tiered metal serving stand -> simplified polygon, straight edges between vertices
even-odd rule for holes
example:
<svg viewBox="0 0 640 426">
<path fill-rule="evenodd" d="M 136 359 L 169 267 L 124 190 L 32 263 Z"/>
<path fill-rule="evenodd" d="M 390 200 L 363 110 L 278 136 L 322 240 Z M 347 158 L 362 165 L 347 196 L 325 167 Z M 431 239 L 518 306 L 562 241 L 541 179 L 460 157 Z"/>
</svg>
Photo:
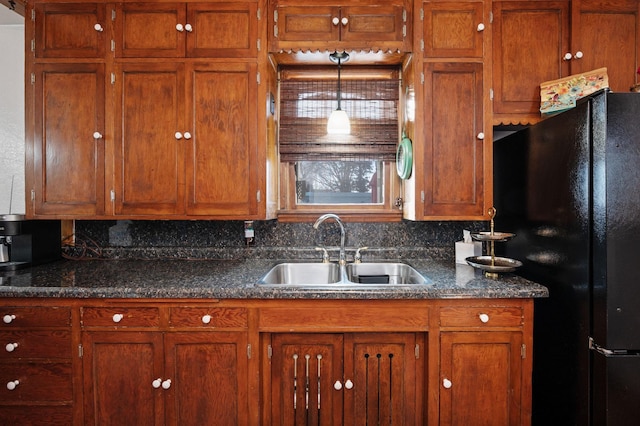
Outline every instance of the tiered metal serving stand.
<svg viewBox="0 0 640 426">
<path fill-rule="evenodd" d="M 490 231 L 486 232 L 472 233 L 471 236 L 474 240 L 483 242 L 488 244 L 488 255 L 476 256 L 466 258 L 467 263 L 473 267 L 484 271 L 485 276 L 492 278 L 497 278 L 499 273 L 513 272 L 523 264 L 520 261 L 504 257 L 495 257 L 495 242 L 506 242 L 516 236 L 512 233 L 498 232 L 494 231 L 494 218 L 496 214 L 496 209 L 492 206 L 488 211 L 490 218 Z"/>
</svg>

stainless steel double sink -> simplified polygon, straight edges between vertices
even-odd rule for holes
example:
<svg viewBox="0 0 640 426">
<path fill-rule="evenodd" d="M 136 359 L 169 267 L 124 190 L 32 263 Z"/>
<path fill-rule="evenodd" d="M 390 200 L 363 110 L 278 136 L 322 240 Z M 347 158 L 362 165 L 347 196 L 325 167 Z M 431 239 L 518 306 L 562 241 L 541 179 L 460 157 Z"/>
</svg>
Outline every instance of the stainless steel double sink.
<svg viewBox="0 0 640 426">
<path fill-rule="evenodd" d="M 428 285 L 431 281 L 407 263 L 390 262 L 354 263 L 343 265 L 332 263 L 283 262 L 275 265 L 258 281 L 257 286 L 285 287 L 307 287 L 316 288 L 320 287 L 361 288 L 386 288 L 392 286 L 405 286 Z"/>
</svg>

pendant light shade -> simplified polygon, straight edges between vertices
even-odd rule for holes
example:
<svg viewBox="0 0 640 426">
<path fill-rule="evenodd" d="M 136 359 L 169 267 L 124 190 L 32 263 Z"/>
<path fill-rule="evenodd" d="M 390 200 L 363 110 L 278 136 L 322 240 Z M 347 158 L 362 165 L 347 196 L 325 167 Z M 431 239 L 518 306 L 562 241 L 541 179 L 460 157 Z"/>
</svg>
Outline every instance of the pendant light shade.
<svg viewBox="0 0 640 426">
<path fill-rule="evenodd" d="M 327 134 L 340 134 L 347 135 L 351 133 L 350 122 L 347 113 L 341 109 L 341 84 L 340 75 L 342 62 L 346 62 L 349 58 L 348 52 L 335 52 L 330 55 L 330 59 L 338 64 L 337 102 L 337 106 L 336 110 L 333 110 L 327 123 Z"/>
</svg>

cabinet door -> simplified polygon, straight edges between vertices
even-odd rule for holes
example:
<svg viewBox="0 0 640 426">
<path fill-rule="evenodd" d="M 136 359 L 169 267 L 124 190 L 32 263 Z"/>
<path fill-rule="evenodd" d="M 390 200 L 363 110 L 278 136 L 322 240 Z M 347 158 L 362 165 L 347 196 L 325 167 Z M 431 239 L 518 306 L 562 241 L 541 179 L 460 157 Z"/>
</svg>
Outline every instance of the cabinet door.
<svg viewBox="0 0 640 426">
<path fill-rule="evenodd" d="M 498 425 L 521 425 L 522 345 L 522 336 L 520 332 L 509 332 L 491 331 L 489 332 L 445 332 L 441 334 L 441 350 L 439 386 L 440 404 L 440 424 L 445 425 L 493 424 Z"/>
<path fill-rule="evenodd" d="M 184 28 L 186 24 L 186 6 L 182 3 L 124 3 L 116 5 L 115 38 L 116 57 L 184 57 L 185 51 L 187 32 Z"/>
<path fill-rule="evenodd" d="M 164 396 L 167 391 L 162 386 L 155 388 L 154 380 L 164 381 L 171 378 L 164 376 L 163 361 L 162 334 L 157 332 L 118 332 L 87 332 L 83 334 L 83 370 L 84 374 L 85 424 L 102 425 L 145 425 L 164 424 Z"/>
<path fill-rule="evenodd" d="M 493 3 L 494 22 L 493 27 L 493 83 L 494 93 L 493 108 L 495 124 L 526 123 L 538 121 L 540 116 L 540 83 L 561 78 L 569 74 L 569 61 L 562 60 L 569 47 L 569 1 L 499 1 Z"/>
<path fill-rule="evenodd" d="M 166 375 L 172 379 L 172 386 L 167 392 L 167 425 L 190 425 L 199 426 L 214 423 L 219 426 L 248 424 L 248 372 L 247 335 L 243 332 L 191 332 L 187 333 L 165 333 Z"/>
<path fill-rule="evenodd" d="M 105 126 L 104 111 L 105 105 L 104 64 L 67 64 L 35 64 L 34 69 L 35 84 L 34 91 L 35 126 L 32 152 L 27 151 L 27 157 L 33 156 L 33 175 L 31 203 L 26 203 L 34 215 L 58 215 L 95 216 L 104 212 L 104 132 Z"/>
<path fill-rule="evenodd" d="M 272 48 L 276 51 L 286 47 L 287 46 L 292 47 L 296 45 L 288 42 L 297 42 L 298 48 L 304 48 L 307 44 L 311 44 L 319 42 L 325 42 L 338 41 L 340 37 L 340 26 L 333 23 L 334 18 L 339 19 L 339 8 L 334 6 L 284 6 L 280 7 L 276 7 L 271 18 L 273 19 Z M 305 42 L 303 46 L 300 46 L 300 42 Z"/>
<path fill-rule="evenodd" d="M 358 7 L 354 6 L 350 7 L 342 7 L 340 12 L 341 28 L 340 39 L 344 42 L 359 42 L 373 45 L 370 47 L 383 47 L 378 45 L 379 42 L 397 42 L 400 49 L 406 33 L 405 18 L 402 4 L 381 4 L 374 6 Z"/>
<path fill-rule="evenodd" d="M 181 63 L 149 64 L 135 64 L 128 63 L 120 65 L 116 79 L 117 89 L 116 115 L 117 121 L 115 139 L 115 211 L 116 215 L 137 214 L 177 214 L 184 212 L 184 152 L 189 141 L 189 129 L 185 127 L 184 114 L 185 97 L 184 86 L 184 68 Z"/>
<path fill-rule="evenodd" d="M 108 31 L 106 31 L 105 6 L 101 4 L 91 3 L 74 4 L 66 3 L 45 3 L 41 2 L 35 4 L 35 58 L 101 58 L 104 54 Z"/>
<path fill-rule="evenodd" d="M 416 400 L 416 384 L 420 379 L 417 370 L 416 334 L 410 333 L 396 333 L 364 334 L 359 333 L 345 335 L 344 366 L 344 379 L 353 381 L 353 388 L 344 390 L 344 424 L 353 425 L 387 424 L 400 425 L 421 424 L 422 412 Z"/>
<path fill-rule="evenodd" d="M 489 180 L 491 171 L 491 144 L 484 136 L 483 121 L 483 65 L 479 63 L 426 63 L 424 67 L 424 165 L 423 170 L 424 218 L 481 218 L 485 212 L 485 200 L 490 200 L 490 185 L 484 185 Z"/>
<path fill-rule="evenodd" d="M 484 24 L 485 26 L 483 9 L 484 5 L 483 1 L 451 2 L 432 1 L 424 3 L 423 8 L 424 12 L 423 33 L 424 53 L 425 57 L 483 58 L 484 53 L 483 44 Z"/>
<path fill-rule="evenodd" d="M 343 383 L 342 365 L 343 337 L 339 334 L 314 334 L 276 334 L 272 336 L 271 345 L 272 349 L 271 366 L 271 402 L 266 404 L 266 408 L 271 410 L 271 420 L 268 424 L 295 425 L 342 425 L 342 406 L 343 390 L 333 388 L 336 382 Z"/>
<path fill-rule="evenodd" d="M 609 80 L 609 87 L 616 92 L 626 92 L 637 80 L 638 76 L 637 71 L 640 64 L 640 2 L 633 0 L 620 0 L 604 3 L 598 0 L 572 1 L 571 42 L 572 47 L 571 74 L 585 72 L 599 68 L 606 67 Z"/>
<path fill-rule="evenodd" d="M 201 3 L 189 4 L 187 8 L 187 21 L 193 28 L 193 33 L 189 33 L 187 37 L 187 57 L 222 57 L 229 58 L 256 57 L 258 50 L 258 21 L 257 2 L 222 2 L 220 3 Z"/>
<path fill-rule="evenodd" d="M 186 156 L 186 169 L 187 213 L 191 215 L 216 215 L 230 217 L 244 217 L 257 212 L 258 185 L 257 138 L 257 68 L 255 64 L 243 63 L 229 64 L 195 64 L 189 67 L 187 82 L 187 93 L 191 96 L 188 100 L 188 124 L 187 131 L 191 132 L 191 139 L 185 140 Z"/>
</svg>

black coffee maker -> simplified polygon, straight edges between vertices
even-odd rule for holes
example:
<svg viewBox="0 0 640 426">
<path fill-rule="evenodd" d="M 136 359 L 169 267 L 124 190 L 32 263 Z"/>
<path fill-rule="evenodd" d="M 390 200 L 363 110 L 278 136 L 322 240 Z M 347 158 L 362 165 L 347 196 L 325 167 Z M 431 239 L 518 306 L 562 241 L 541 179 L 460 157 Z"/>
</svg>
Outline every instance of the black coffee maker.
<svg viewBox="0 0 640 426">
<path fill-rule="evenodd" d="M 9 214 L 0 216 L 0 272 L 22 268 L 56 260 L 61 259 L 61 224 L 59 220 L 25 220 L 23 215 Z"/>
</svg>

